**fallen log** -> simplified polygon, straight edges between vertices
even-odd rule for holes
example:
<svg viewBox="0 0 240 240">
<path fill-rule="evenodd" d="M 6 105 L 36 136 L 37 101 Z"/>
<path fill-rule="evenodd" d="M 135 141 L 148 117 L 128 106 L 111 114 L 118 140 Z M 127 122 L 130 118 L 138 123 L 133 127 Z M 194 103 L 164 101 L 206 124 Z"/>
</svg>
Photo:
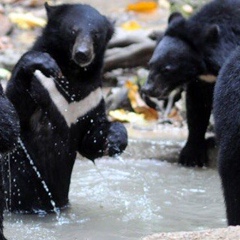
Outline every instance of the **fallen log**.
<svg viewBox="0 0 240 240">
<path fill-rule="evenodd" d="M 164 34 L 161 32 L 156 32 L 149 30 L 125 31 L 121 29 L 117 29 L 114 38 L 111 40 L 105 55 L 105 64 L 104 71 L 108 71 L 119 68 L 127 68 L 142 67 L 146 67 L 151 57 L 153 52 L 156 45 L 156 40 Z"/>
</svg>

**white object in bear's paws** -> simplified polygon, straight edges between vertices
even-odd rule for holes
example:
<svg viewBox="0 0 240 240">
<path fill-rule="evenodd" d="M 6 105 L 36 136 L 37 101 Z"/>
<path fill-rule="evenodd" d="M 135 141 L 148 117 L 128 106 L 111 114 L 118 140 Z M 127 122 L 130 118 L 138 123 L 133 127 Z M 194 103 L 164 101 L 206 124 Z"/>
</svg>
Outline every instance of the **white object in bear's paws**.
<svg viewBox="0 0 240 240">
<path fill-rule="evenodd" d="M 46 77 L 41 71 L 37 70 L 34 73 L 34 74 L 40 82 L 44 88 L 48 91 L 50 97 L 67 123 L 69 127 L 73 124 L 76 123 L 78 118 L 82 117 L 88 113 L 91 110 L 98 106 L 101 101 L 103 98 L 102 91 L 100 87 L 91 92 L 88 96 L 81 100 L 77 102 L 73 102 L 69 103 L 68 102 L 64 97 L 58 90 L 56 87 L 54 80 L 51 78 Z"/>
</svg>

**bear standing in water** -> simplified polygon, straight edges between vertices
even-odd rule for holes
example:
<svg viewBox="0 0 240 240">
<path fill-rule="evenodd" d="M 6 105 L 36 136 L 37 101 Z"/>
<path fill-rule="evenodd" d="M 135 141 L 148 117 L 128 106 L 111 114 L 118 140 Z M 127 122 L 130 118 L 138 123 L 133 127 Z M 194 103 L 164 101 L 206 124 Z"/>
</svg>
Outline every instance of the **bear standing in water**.
<svg viewBox="0 0 240 240">
<path fill-rule="evenodd" d="M 147 94 L 159 98 L 167 96 L 169 92 L 178 87 L 185 85 L 187 92 L 186 100 L 187 118 L 189 133 L 187 142 L 180 154 L 179 163 L 188 166 L 202 166 L 208 164 L 207 145 L 205 134 L 207 129 L 212 108 L 212 101 L 214 84 L 219 71 L 229 55 L 240 43 L 240 0 L 216 0 L 207 4 L 190 18 L 186 19 L 179 13 L 173 13 L 169 18 L 168 27 L 163 37 L 158 43 L 149 64 L 150 71 L 148 80 L 143 90 Z"/>
<path fill-rule="evenodd" d="M 19 114 L 21 130 L 21 140 L 17 149 L 10 157 L 12 165 L 5 164 L 5 172 L 11 170 L 11 179 L 5 174 L 5 189 L 9 211 L 30 213 L 42 211 L 48 212 L 53 211 L 54 207 L 63 208 L 68 205 L 68 195 L 72 170 L 77 152 L 91 160 L 106 155 L 112 156 L 120 153 L 127 147 L 127 133 L 125 127 L 119 123 L 110 123 L 107 119 L 105 111 L 105 105 L 101 89 L 101 76 L 105 49 L 113 33 L 113 27 L 107 18 L 88 5 L 76 4 L 65 4 L 57 6 L 50 6 L 46 4 L 48 23 L 30 51 L 23 55 L 13 70 L 12 77 L 7 87 L 6 93 Z"/>
<path fill-rule="evenodd" d="M 219 163 L 219 172 L 221 177 L 226 206 L 228 223 L 230 225 L 240 225 L 240 48 L 237 48 L 231 55 L 231 56 L 225 63 L 220 71 L 216 84 L 214 92 L 214 107 L 215 129 L 219 147 L 218 161 Z"/>
<path fill-rule="evenodd" d="M 0 240 L 4 240 L 5 238 L 3 234 L 3 217 L 4 201 L 5 203 L 3 190 L 2 175 L 4 172 L 2 171 L 3 161 L 3 156 L 8 154 L 7 153 L 15 148 L 17 144 L 17 140 L 19 136 L 20 130 L 20 128 L 17 114 L 13 106 L 10 102 L 4 95 L 3 90 L 1 84 L 0 87 L 0 165 L 1 163 L 0 177 L 1 181 L 0 182 Z M 8 164 L 8 162 L 5 163 Z"/>
<path fill-rule="evenodd" d="M 240 45 L 240 0 L 215 0 L 205 5 L 202 9 L 187 20 L 179 13 L 173 13 L 169 18 L 169 24 L 164 36 L 159 42 L 150 61 L 150 73 L 148 81 L 145 87 L 145 92 L 156 97 L 166 96 L 171 90 L 186 83 L 187 91 L 187 115 L 189 134 L 187 142 L 180 155 L 179 163 L 189 166 L 204 166 L 208 161 L 205 134 L 207 128 L 212 107 L 212 101 L 215 78 L 219 75 L 216 85 L 214 99 L 214 112 L 216 133 L 219 145 L 219 171 L 222 183 L 227 211 L 228 225 L 240 225 L 240 155 L 239 112 L 240 87 L 239 83 L 240 67 L 240 54 L 236 47 Z M 230 57 L 235 51 L 238 52 Z"/>
</svg>

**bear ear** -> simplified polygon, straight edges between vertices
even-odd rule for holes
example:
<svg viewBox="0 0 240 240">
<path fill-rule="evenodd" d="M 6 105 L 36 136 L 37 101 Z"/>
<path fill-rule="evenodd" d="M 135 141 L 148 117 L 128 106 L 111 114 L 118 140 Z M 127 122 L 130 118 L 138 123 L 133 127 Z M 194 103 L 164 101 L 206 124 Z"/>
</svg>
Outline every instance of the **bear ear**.
<svg viewBox="0 0 240 240">
<path fill-rule="evenodd" d="M 205 31 L 205 41 L 212 42 L 216 42 L 218 39 L 220 35 L 220 29 L 218 25 L 216 24 L 212 24 L 210 27 L 209 25 Z"/>
<path fill-rule="evenodd" d="M 45 1 L 45 4 L 44 4 L 47 14 L 48 19 L 49 17 L 52 13 L 55 8 L 54 6 L 50 6 L 47 1 L 46 3 Z"/>
<path fill-rule="evenodd" d="M 107 18 L 106 17 L 107 23 L 107 30 L 108 28 L 107 35 L 107 42 L 111 39 L 114 33 L 114 24 L 115 22 Z"/>
<path fill-rule="evenodd" d="M 168 20 L 168 24 L 170 24 L 172 22 L 177 20 L 178 21 L 185 19 L 184 18 L 180 12 L 174 12 L 169 16 Z"/>
</svg>

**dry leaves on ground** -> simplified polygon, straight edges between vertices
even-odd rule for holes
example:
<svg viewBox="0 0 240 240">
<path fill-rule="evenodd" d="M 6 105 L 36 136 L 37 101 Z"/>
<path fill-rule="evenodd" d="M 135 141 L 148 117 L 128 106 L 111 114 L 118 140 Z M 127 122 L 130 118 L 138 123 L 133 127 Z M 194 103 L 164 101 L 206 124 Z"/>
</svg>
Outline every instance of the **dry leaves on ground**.
<svg viewBox="0 0 240 240">
<path fill-rule="evenodd" d="M 141 1 L 136 3 L 130 4 L 127 6 L 127 11 L 142 12 L 149 12 L 157 9 L 158 7 L 158 3 L 157 5 L 156 1 Z"/>
</svg>

